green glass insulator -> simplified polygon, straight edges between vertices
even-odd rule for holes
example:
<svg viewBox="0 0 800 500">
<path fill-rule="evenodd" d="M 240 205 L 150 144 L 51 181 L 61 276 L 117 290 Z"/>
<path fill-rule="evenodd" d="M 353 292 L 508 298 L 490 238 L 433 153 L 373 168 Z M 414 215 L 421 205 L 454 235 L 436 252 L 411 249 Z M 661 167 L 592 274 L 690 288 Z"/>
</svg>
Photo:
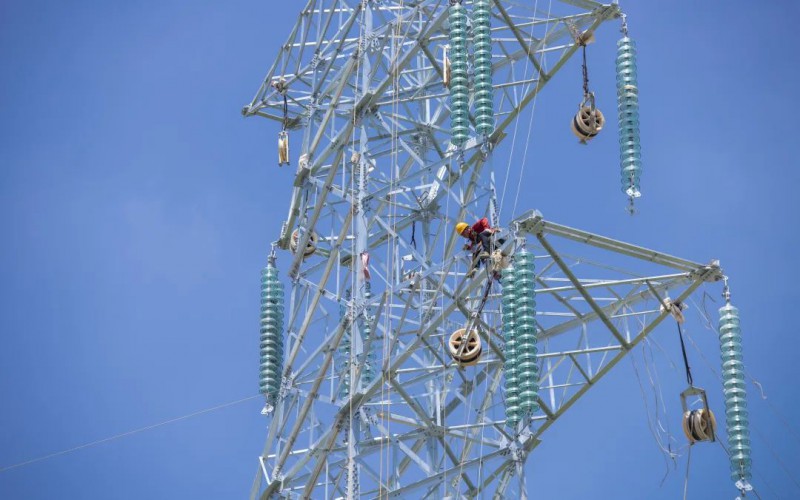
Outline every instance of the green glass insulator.
<svg viewBox="0 0 800 500">
<path fill-rule="evenodd" d="M 505 342 L 504 349 L 505 361 L 504 365 L 505 387 L 506 425 L 513 429 L 517 428 L 521 415 L 516 359 L 517 348 L 516 331 L 515 306 L 517 295 L 514 285 L 515 273 L 513 268 L 510 267 L 503 271 L 502 308 L 502 316 L 503 334 Z"/>
<path fill-rule="evenodd" d="M 537 401 L 538 395 L 538 377 L 539 371 L 537 358 L 538 354 L 535 289 L 535 264 L 533 255 L 523 249 L 515 254 L 514 266 L 515 270 L 514 287 L 517 297 L 515 301 L 514 316 L 516 323 L 516 332 L 517 348 L 516 362 L 519 381 L 519 395 L 522 414 L 527 417 L 539 409 Z"/>
<path fill-rule="evenodd" d="M 731 478 L 735 481 L 751 479 L 751 453 L 749 427 L 749 422 L 746 397 L 744 365 L 742 361 L 742 339 L 738 309 L 728 303 L 719 309 L 719 334 L 721 349 L 722 373 L 726 411 L 726 421 L 730 459 Z"/>
<path fill-rule="evenodd" d="M 469 90 L 468 86 L 467 16 L 465 9 L 460 3 L 454 3 L 449 8 L 448 12 L 450 52 L 449 54 L 451 66 L 450 95 L 451 121 L 451 142 L 457 146 L 461 146 L 467 141 L 469 130 Z"/>
<path fill-rule="evenodd" d="M 362 384 L 365 386 L 371 383 L 375 377 L 375 357 L 374 352 L 370 346 L 370 350 L 363 352 L 361 356 L 365 358 L 364 365 L 362 369 L 361 378 Z M 371 328 L 371 318 L 365 318 L 363 331 L 364 339 L 364 345 L 365 349 L 373 343 L 371 340 L 372 333 Z"/>
<path fill-rule="evenodd" d="M 260 335 L 259 340 L 260 359 L 259 374 L 259 390 L 273 403 L 279 392 L 282 375 L 284 348 L 283 341 L 284 317 L 284 294 L 283 285 L 279 278 L 277 269 L 271 264 L 262 270 L 261 279 Z"/>
<path fill-rule="evenodd" d="M 640 196 L 640 178 L 642 170 L 639 125 L 639 111 L 638 88 L 636 65 L 636 48 L 633 40 L 626 36 L 619 40 L 616 63 L 617 77 L 618 111 L 618 119 L 620 150 L 621 188 L 631 198 Z"/>
<path fill-rule="evenodd" d="M 476 129 L 479 134 L 486 136 L 494 132 L 494 116 L 492 78 L 492 51 L 491 28 L 491 0 L 475 0 L 473 11 L 473 55 L 475 94 L 475 113 Z"/>
<path fill-rule="evenodd" d="M 338 396 L 343 399 L 348 397 L 350 393 L 350 369 L 351 347 L 351 332 L 348 327 L 344 333 L 335 354 L 336 364 L 336 369 L 340 380 Z M 345 292 L 344 300 L 340 301 L 339 314 L 339 319 L 340 323 L 344 320 L 348 310 L 347 304 L 351 299 L 350 289 Z"/>
</svg>

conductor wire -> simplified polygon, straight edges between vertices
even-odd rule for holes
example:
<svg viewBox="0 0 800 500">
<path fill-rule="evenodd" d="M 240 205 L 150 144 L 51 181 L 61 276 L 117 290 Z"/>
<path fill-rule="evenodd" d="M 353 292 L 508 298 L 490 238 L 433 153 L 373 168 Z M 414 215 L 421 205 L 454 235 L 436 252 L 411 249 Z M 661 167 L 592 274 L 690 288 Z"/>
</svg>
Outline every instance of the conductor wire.
<svg viewBox="0 0 800 500">
<path fill-rule="evenodd" d="M 0 473 L 67 454 L 80 450 L 150 430 L 166 425 L 232 406 L 261 397 L 258 393 L 257 395 L 251 396 L 234 401 L 211 407 L 157 423 L 125 432 L 70 448 L 45 455 L 4 467 L 0 468 Z"/>
</svg>

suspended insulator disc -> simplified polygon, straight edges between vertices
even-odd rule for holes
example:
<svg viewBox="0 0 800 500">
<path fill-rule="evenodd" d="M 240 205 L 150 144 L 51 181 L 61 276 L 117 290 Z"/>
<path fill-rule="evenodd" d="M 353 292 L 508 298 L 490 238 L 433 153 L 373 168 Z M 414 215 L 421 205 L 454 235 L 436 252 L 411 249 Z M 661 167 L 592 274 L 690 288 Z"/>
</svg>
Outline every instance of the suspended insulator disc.
<svg viewBox="0 0 800 500">
<path fill-rule="evenodd" d="M 683 416 L 682 427 L 687 439 L 692 443 L 703 441 L 715 441 L 716 421 L 713 412 L 709 409 L 699 409 L 685 412 Z"/>
<path fill-rule="evenodd" d="M 515 269 L 514 286 L 516 294 L 514 315 L 516 338 L 516 367 L 519 380 L 519 389 L 520 407 L 523 415 L 529 416 L 539 409 L 538 402 L 538 378 L 539 370 L 537 360 L 538 356 L 535 287 L 535 267 L 534 256 L 523 249 L 515 254 Z"/>
<path fill-rule="evenodd" d="M 639 129 L 639 108 L 635 42 L 626 36 L 618 41 L 618 47 L 616 63 L 617 79 L 619 141 L 620 147 L 621 189 L 632 199 L 641 196 L 639 179 L 642 171 Z"/>
<path fill-rule="evenodd" d="M 521 411 L 519 397 L 519 381 L 517 369 L 517 349 L 515 312 L 517 295 L 515 284 L 516 273 L 514 268 L 509 267 L 503 272 L 502 289 L 502 324 L 504 340 L 504 351 L 505 361 L 504 365 L 505 389 L 506 425 L 514 430 L 517 426 L 521 417 Z"/>
<path fill-rule="evenodd" d="M 605 123 L 605 119 L 602 113 L 599 109 L 586 106 L 582 106 L 571 122 L 571 128 L 574 134 L 580 139 L 581 143 L 585 143 L 597 135 L 602 129 Z"/>
<path fill-rule="evenodd" d="M 350 328 L 347 328 L 344 333 L 337 349 L 336 358 L 337 371 L 340 378 L 338 396 L 343 399 L 348 397 L 350 393 L 350 373 L 351 351 Z M 343 300 L 339 304 L 339 319 L 340 323 L 344 321 L 348 311 L 347 303 L 351 300 L 351 291 L 348 289 Z"/>
<path fill-rule="evenodd" d="M 451 142 L 457 146 L 461 146 L 467 140 L 469 131 L 469 105 L 467 33 L 467 15 L 463 6 L 459 2 L 450 6 L 448 12 L 450 50 L 449 55 L 451 67 L 449 87 L 450 93 L 451 131 Z"/>
<path fill-rule="evenodd" d="M 492 83 L 492 51 L 491 28 L 491 0 L 475 0 L 473 11 L 473 56 L 474 78 L 474 100 L 476 129 L 478 133 L 487 136 L 494 132 L 494 126 L 493 90 Z"/>
<path fill-rule="evenodd" d="M 746 398 L 744 365 L 742 359 L 742 339 L 738 309 L 729 303 L 719 309 L 719 335 L 721 346 L 722 374 L 726 409 L 726 423 L 728 438 L 728 447 L 731 463 L 731 476 L 734 481 L 744 480 L 749 481 L 751 477 L 751 446 L 749 432 L 749 421 Z"/>
<path fill-rule="evenodd" d="M 482 352 L 482 345 L 480 337 L 476 330 L 471 330 L 468 336 L 465 333 L 467 329 L 463 328 L 454 332 L 451 336 L 448 343 L 450 356 L 461 366 L 469 366 L 477 364 Z"/>
<path fill-rule="evenodd" d="M 304 251 L 304 256 L 307 257 L 315 253 L 317 247 L 318 239 L 318 235 L 314 232 L 312 232 L 309 238 L 308 242 Z M 300 231 L 297 229 L 292 232 L 290 243 L 290 248 L 293 253 L 297 253 L 297 246 L 299 242 L 300 236 Z"/>
<path fill-rule="evenodd" d="M 362 355 L 365 359 L 361 374 L 361 381 L 363 385 L 367 385 L 373 381 L 375 377 L 375 370 L 374 372 L 375 361 L 374 350 L 370 346 L 370 350 L 362 353 Z M 372 335 L 370 320 L 369 318 L 365 318 L 363 329 L 364 343 L 365 350 L 371 343 L 370 339 Z"/>
<path fill-rule="evenodd" d="M 283 338 L 284 302 L 283 285 L 279 279 L 277 269 L 271 264 L 262 271 L 261 282 L 260 345 L 260 392 L 266 396 L 268 405 L 272 404 L 277 396 L 281 385 L 283 358 Z"/>
<path fill-rule="evenodd" d="M 279 135 L 278 145 L 279 161 L 279 167 L 285 164 L 288 165 L 289 163 L 289 141 L 288 134 L 283 130 Z"/>
</svg>

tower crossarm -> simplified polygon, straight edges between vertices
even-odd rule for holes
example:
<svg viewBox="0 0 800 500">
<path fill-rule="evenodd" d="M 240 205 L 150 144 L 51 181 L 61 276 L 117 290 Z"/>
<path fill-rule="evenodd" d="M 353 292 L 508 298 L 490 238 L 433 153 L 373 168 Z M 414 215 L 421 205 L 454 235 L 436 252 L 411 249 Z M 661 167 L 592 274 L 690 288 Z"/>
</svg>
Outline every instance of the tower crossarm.
<svg viewBox="0 0 800 500">
<path fill-rule="evenodd" d="M 374 58 L 373 71 L 390 77 L 400 75 L 396 80 L 386 79 L 373 89 L 373 103 L 380 105 L 403 103 L 416 100 L 447 99 L 447 91 L 441 85 L 441 52 L 447 44 L 446 21 L 447 3 L 440 0 L 424 0 L 417 2 L 384 1 L 381 9 L 370 9 L 381 22 L 367 32 L 363 29 L 365 0 L 316 1 L 307 2 L 288 38 L 252 100 L 241 112 L 246 116 L 259 115 L 278 122 L 283 122 L 284 94 L 287 98 L 290 128 L 297 128 L 316 115 L 318 109 L 327 108 L 342 116 L 352 113 L 358 102 L 358 86 L 347 78 L 348 61 L 355 56 Z M 574 2 L 561 0 L 563 15 L 555 8 L 549 17 L 523 5 L 498 1 L 492 32 L 500 56 L 493 62 L 493 71 L 498 77 L 496 87 L 501 94 L 497 116 L 504 118 L 497 128 L 501 130 L 511 122 L 534 90 L 552 77 L 577 48 L 573 35 L 574 30 L 594 31 L 602 22 L 620 16 L 617 4 L 604 5 L 594 2 Z M 511 64 L 524 58 L 531 63 L 532 74 L 510 70 Z M 347 81 L 348 93 L 334 101 L 336 84 Z M 543 58 L 552 52 L 558 56 L 557 62 L 549 68 Z M 385 57 L 386 47 L 393 44 L 398 45 L 397 52 Z M 421 59 L 413 57 L 420 52 L 425 56 Z M 511 91 L 520 86 L 523 93 Z"/>
</svg>

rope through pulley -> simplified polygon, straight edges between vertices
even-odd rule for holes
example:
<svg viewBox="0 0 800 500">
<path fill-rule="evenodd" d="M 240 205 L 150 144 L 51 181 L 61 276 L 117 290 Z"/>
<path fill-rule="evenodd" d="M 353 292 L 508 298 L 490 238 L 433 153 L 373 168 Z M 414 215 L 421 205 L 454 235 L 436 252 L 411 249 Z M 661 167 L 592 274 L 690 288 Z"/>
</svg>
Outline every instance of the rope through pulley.
<svg viewBox="0 0 800 500">
<path fill-rule="evenodd" d="M 477 330 L 471 329 L 467 335 L 465 327 L 453 332 L 448 343 L 450 356 L 461 366 L 471 366 L 477 364 L 482 352 L 482 343 Z"/>
<path fill-rule="evenodd" d="M 662 300 L 660 309 L 662 313 L 668 312 L 676 321 L 688 388 L 680 394 L 683 411 L 682 426 L 684 433 L 691 444 L 704 441 L 711 442 L 715 441 L 716 425 L 716 419 L 708 404 L 707 396 L 704 389 L 695 387 L 687 354 L 681 325 L 686 321 L 683 312 L 685 305 L 678 301 L 673 301 L 667 297 Z M 702 405 L 700 409 L 690 409 L 687 401 L 687 397 L 698 397 Z"/>
<path fill-rule="evenodd" d="M 673 301 L 668 297 L 663 300 L 660 310 L 669 312 L 676 321 L 684 364 L 687 382 L 690 387 L 693 386 L 693 379 L 686 351 L 681 325 L 684 323 L 685 319 L 682 311 L 687 307 L 679 301 Z"/>
<path fill-rule="evenodd" d="M 490 273 L 483 294 L 475 311 L 472 312 L 467 323 L 467 326 L 454 332 L 449 339 L 449 351 L 454 360 L 462 366 L 470 366 L 476 364 L 479 357 L 482 352 L 482 348 L 478 332 L 473 328 L 480 317 L 487 301 L 491 290 L 494 279 L 494 273 Z"/>
<path fill-rule="evenodd" d="M 309 237 L 305 248 L 303 251 L 304 258 L 313 255 L 316 251 L 319 238 L 316 232 L 312 231 Z M 290 248 L 293 253 L 297 253 L 299 241 L 302 235 L 299 227 L 292 232 L 290 240 Z"/>
<path fill-rule="evenodd" d="M 683 413 L 682 428 L 691 445 L 697 442 L 711 442 L 715 441 L 716 430 L 717 426 L 715 416 L 709 407 L 706 392 L 702 389 L 691 386 L 680 394 Z M 686 399 L 690 397 L 698 397 L 702 405 L 700 409 L 690 409 Z"/>
</svg>

